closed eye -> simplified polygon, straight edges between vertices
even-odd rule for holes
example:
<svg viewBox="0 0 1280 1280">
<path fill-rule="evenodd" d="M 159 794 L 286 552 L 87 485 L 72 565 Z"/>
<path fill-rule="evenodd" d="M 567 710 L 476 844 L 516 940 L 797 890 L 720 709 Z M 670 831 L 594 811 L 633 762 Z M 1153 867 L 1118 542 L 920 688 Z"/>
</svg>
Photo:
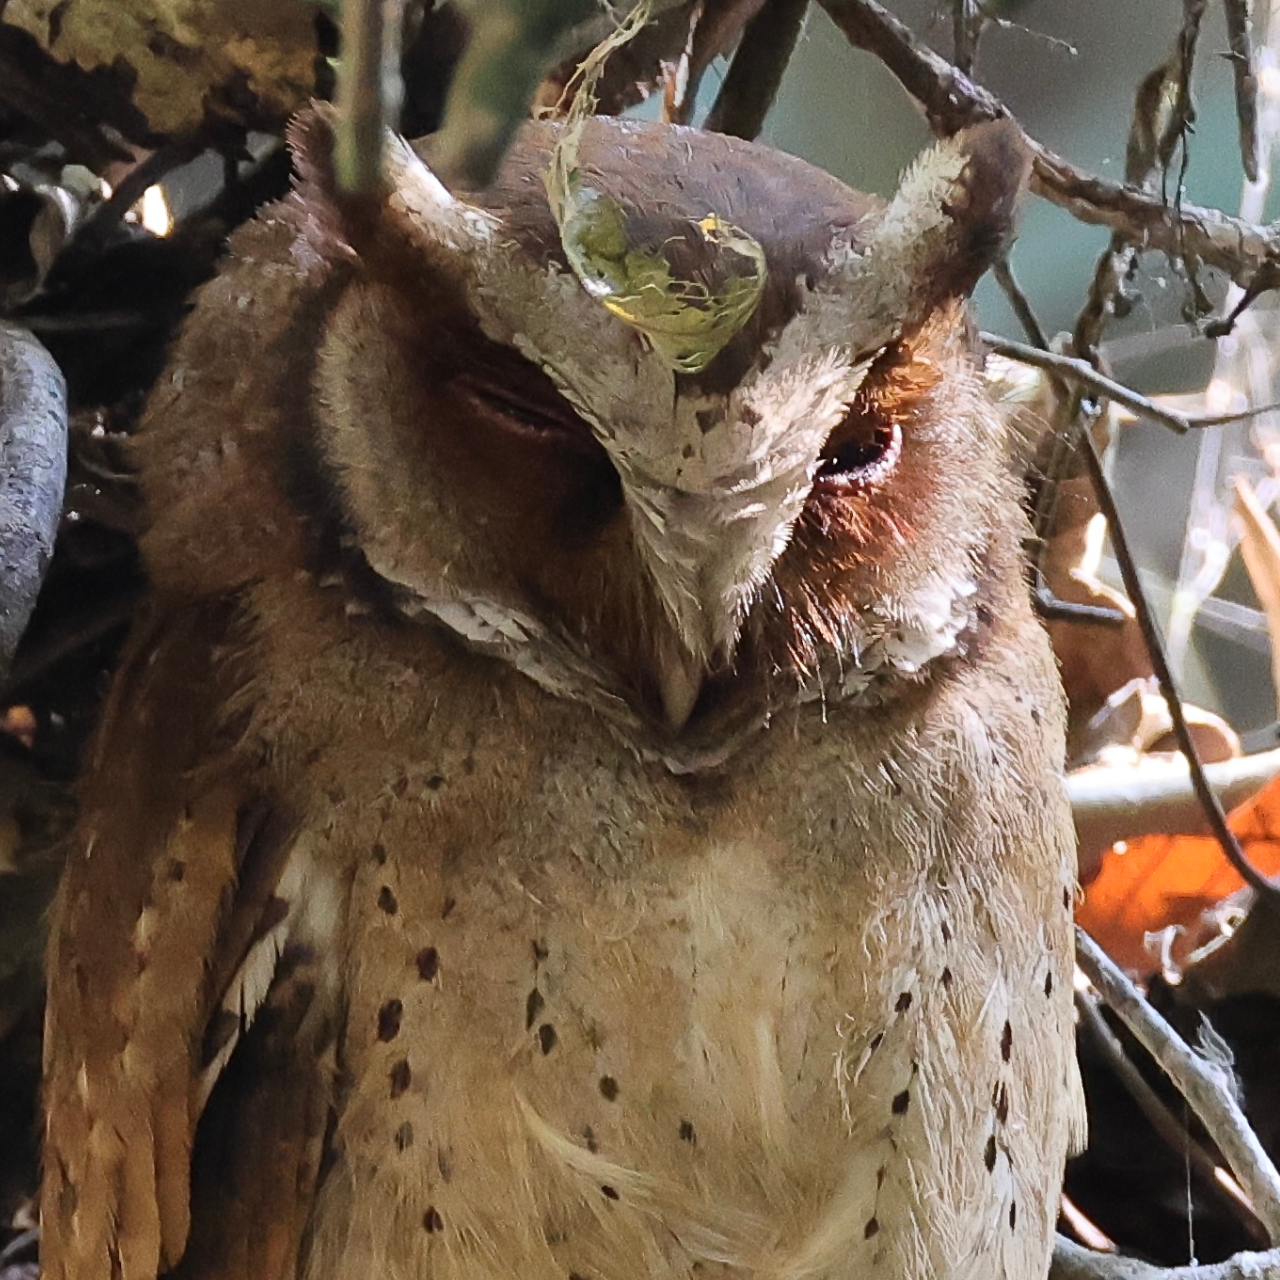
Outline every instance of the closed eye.
<svg viewBox="0 0 1280 1280">
<path fill-rule="evenodd" d="M 547 394 L 540 394 L 541 388 L 534 392 L 518 385 L 499 385 L 485 377 L 464 372 L 451 380 L 451 390 L 472 411 L 512 434 L 540 443 L 590 449 L 596 443 L 588 425 L 548 383 Z"/>
</svg>

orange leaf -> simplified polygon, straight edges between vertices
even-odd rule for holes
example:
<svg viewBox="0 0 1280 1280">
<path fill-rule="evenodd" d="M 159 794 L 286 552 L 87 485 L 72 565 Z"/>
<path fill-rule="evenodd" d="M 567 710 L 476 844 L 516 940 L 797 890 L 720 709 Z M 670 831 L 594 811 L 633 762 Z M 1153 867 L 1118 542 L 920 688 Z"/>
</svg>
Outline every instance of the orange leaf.
<svg viewBox="0 0 1280 1280">
<path fill-rule="evenodd" d="M 1203 912 L 1243 886 L 1243 881 L 1227 861 L 1216 839 L 1203 835 L 1150 835 L 1134 837 L 1105 855 L 1099 872 L 1088 886 L 1076 918 L 1119 964 L 1132 970 L 1149 971 L 1154 967 L 1151 953 L 1144 944 L 1144 934 L 1175 925 L 1194 928 Z M 1280 874 L 1280 780 L 1279 776 L 1229 815 L 1229 824 L 1255 867 L 1266 876 Z"/>
</svg>

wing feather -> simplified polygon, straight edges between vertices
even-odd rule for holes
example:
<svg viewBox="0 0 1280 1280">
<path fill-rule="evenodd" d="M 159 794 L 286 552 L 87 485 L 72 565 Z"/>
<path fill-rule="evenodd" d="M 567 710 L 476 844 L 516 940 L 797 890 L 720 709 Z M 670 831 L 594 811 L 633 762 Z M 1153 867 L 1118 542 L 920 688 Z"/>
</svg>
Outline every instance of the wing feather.
<svg viewBox="0 0 1280 1280">
<path fill-rule="evenodd" d="M 49 1280 L 155 1280 L 182 1260 L 202 1207 L 192 1194 L 192 1164 L 200 1161 L 196 1128 L 209 1095 L 243 1033 L 269 994 L 289 915 L 273 898 L 292 845 L 293 825 L 268 798 L 222 712 L 239 688 L 233 607 L 224 603 L 155 616 L 137 629 L 115 681 L 83 794 L 82 813 L 55 908 L 50 951 L 46 1050 L 42 1266 Z M 240 1022 L 213 1065 L 205 1060 L 211 1021 L 230 993 L 238 1003 Z M 278 1120 L 307 1128 L 299 1116 Z"/>
</svg>

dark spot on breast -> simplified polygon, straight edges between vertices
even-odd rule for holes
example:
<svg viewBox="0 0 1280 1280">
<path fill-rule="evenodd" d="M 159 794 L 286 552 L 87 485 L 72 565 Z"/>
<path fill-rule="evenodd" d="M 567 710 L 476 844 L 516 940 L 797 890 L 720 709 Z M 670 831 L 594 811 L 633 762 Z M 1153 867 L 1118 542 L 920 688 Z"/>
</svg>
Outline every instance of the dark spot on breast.
<svg viewBox="0 0 1280 1280">
<path fill-rule="evenodd" d="M 1042 723 L 1042 716 L 1038 708 L 1032 707 L 1030 711 L 1030 716 L 1034 724 L 1038 726 Z"/>
<path fill-rule="evenodd" d="M 597 1153 L 599 1149 L 598 1142 L 594 1133 L 593 1127 L 589 1125 L 584 1127 L 582 1132 L 588 1151 L 592 1153 Z"/>
<path fill-rule="evenodd" d="M 615 1201 L 620 1199 L 618 1191 L 612 1186 L 608 1184 L 602 1184 L 600 1189 L 603 1195 L 608 1199 Z"/>
<path fill-rule="evenodd" d="M 761 420 L 761 416 L 760 412 L 749 405 L 743 405 L 740 409 L 738 415 L 740 423 L 745 426 L 750 427 L 758 425 Z"/>
<path fill-rule="evenodd" d="M 995 1167 L 997 1155 L 997 1148 L 995 1136 L 991 1135 L 987 1140 L 984 1151 L 984 1163 L 988 1172 L 993 1172 Z"/>
<path fill-rule="evenodd" d="M 913 998 L 911 992 L 905 991 L 898 996 L 895 1006 L 895 1012 L 900 1014 L 905 1012 L 910 1009 Z"/>
<path fill-rule="evenodd" d="M 549 956 L 549 950 L 545 943 L 535 938 L 532 942 L 532 949 L 535 962 L 539 963 L 546 960 Z"/>
<path fill-rule="evenodd" d="M 447 897 L 442 905 L 441 919 L 447 919 L 453 911 L 456 906 L 456 899 L 453 897 Z"/>
<path fill-rule="evenodd" d="M 388 1077 L 390 1084 L 390 1098 L 395 1099 L 403 1095 L 409 1087 L 412 1079 L 412 1073 L 407 1059 L 401 1059 L 393 1065 Z"/>
<path fill-rule="evenodd" d="M 869 1043 L 869 1052 L 875 1052 L 880 1046 L 884 1039 L 884 1032 L 879 1032 L 874 1035 Z"/>
<path fill-rule="evenodd" d="M 1016 1230 L 1017 1212 L 1017 1203 L 1014 1199 L 1010 1204 L 1008 1219 L 1010 1230 Z"/>
<path fill-rule="evenodd" d="M 415 960 L 419 978 L 424 981 L 433 981 L 437 975 L 439 964 L 438 950 L 433 946 L 428 946 L 417 953 Z"/>
<path fill-rule="evenodd" d="M 605 1075 L 600 1077 L 598 1084 L 599 1090 L 602 1096 L 609 1101 L 614 1101 L 618 1097 L 619 1091 L 619 1086 L 615 1078 L 609 1075 Z"/>
<path fill-rule="evenodd" d="M 1070 910 L 1071 906 L 1071 892 L 1068 887 L 1064 887 L 1062 898 L 1064 909 Z"/>
<path fill-rule="evenodd" d="M 873 1237 L 878 1233 L 880 1226 L 877 1217 L 873 1216 L 867 1220 L 864 1229 L 864 1238 L 869 1239 Z"/>
<path fill-rule="evenodd" d="M 695 419 L 700 430 L 703 434 L 707 434 L 724 420 L 724 408 L 719 406 L 713 406 L 701 409 L 695 411 Z"/>
<path fill-rule="evenodd" d="M 435 1207 L 431 1205 L 426 1211 L 423 1216 L 423 1227 L 427 1233 L 433 1234 L 442 1230 L 444 1225 L 442 1217 Z"/>
<path fill-rule="evenodd" d="M 378 1039 L 383 1042 L 389 1042 L 397 1036 L 400 1030 L 403 1011 L 403 1005 L 400 999 L 394 998 L 384 1003 L 378 1013 L 378 1027 L 377 1031 Z"/>
<path fill-rule="evenodd" d="M 882 1165 L 877 1169 L 876 1180 L 878 1189 L 882 1187 L 887 1175 L 887 1166 Z"/>
<path fill-rule="evenodd" d="M 383 885 L 380 889 L 377 900 L 378 907 L 384 912 L 390 915 L 395 915 L 398 910 L 398 903 L 395 895 L 389 886 Z"/>
<path fill-rule="evenodd" d="M 445 779 L 443 775 L 436 774 L 427 779 L 425 785 L 429 790 L 434 791 L 438 790 L 445 784 Z"/>
<path fill-rule="evenodd" d="M 442 1145 L 437 1150 L 437 1156 L 436 1161 L 438 1170 L 443 1181 L 447 1183 L 452 1180 L 452 1162 L 450 1150 Z"/>
<path fill-rule="evenodd" d="M 406 1121 L 400 1125 L 394 1136 L 394 1144 L 398 1152 L 403 1152 L 412 1146 L 414 1135 L 411 1123 Z"/>
<path fill-rule="evenodd" d="M 1054 988 L 1054 980 L 1052 971 L 1049 971 L 1046 975 L 1044 986 L 1044 993 L 1046 997 L 1051 996 Z"/>
<path fill-rule="evenodd" d="M 952 986 L 953 980 L 953 975 L 949 966 L 943 968 L 940 978 L 943 987 L 948 989 Z"/>
<path fill-rule="evenodd" d="M 525 1019 L 526 1023 L 526 1030 L 531 1029 L 536 1019 L 544 1006 L 544 999 L 539 991 L 535 986 L 528 994 L 526 1001 Z"/>
<path fill-rule="evenodd" d="M 689 1120 L 681 1120 L 679 1126 L 679 1137 L 681 1140 L 691 1144 L 696 1144 L 696 1134 L 694 1126 Z"/>
<path fill-rule="evenodd" d="M 185 878 L 186 870 L 186 863 L 179 859 L 172 859 L 169 863 L 167 872 L 168 878 L 171 882 L 180 882 Z"/>
<path fill-rule="evenodd" d="M 904 1089 L 894 1096 L 891 1103 L 891 1110 L 894 1115 L 899 1116 L 905 1114 L 908 1109 L 910 1098 L 909 1090 Z"/>
<path fill-rule="evenodd" d="M 945 921 L 940 925 L 941 935 L 944 943 L 951 943 L 953 936 L 950 925 Z"/>
<path fill-rule="evenodd" d="M 557 1034 L 553 1026 L 549 1023 L 544 1023 L 539 1028 L 537 1033 L 541 1051 L 544 1056 L 550 1054 L 557 1041 Z"/>
<path fill-rule="evenodd" d="M 1007 1122 L 1009 1110 L 1009 1104 L 1007 1086 L 1002 1083 L 998 1087 L 996 1103 L 996 1116 L 999 1123 L 1003 1124 Z"/>
<path fill-rule="evenodd" d="M 1011 1057 L 1012 1039 L 1012 1029 L 1010 1021 L 1006 1021 L 1003 1028 L 1001 1038 L 1000 1049 L 1002 1058 L 1005 1063 L 1009 1062 Z"/>
</svg>

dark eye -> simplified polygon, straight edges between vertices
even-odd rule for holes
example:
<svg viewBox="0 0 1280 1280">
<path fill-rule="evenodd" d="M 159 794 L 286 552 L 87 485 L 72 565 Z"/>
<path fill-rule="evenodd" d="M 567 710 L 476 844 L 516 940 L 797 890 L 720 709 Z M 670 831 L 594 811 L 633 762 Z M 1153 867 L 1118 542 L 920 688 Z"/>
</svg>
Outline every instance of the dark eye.
<svg viewBox="0 0 1280 1280">
<path fill-rule="evenodd" d="M 902 437 L 899 425 L 878 415 L 874 407 L 858 399 L 831 434 L 820 457 L 820 464 L 815 476 L 815 487 L 832 492 L 845 492 L 879 479 L 892 468 L 901 450 Z"/>
<path fill-rule="evenodd" d="M 902 438 L 901 429 L 883 395 L 887 381 L 908 358 L 904 345 L 896 341 L 879 350 L 872 360 L 862 385 L 842 420 L 830 434 L 821 455 L 814 482 L 816 490 L 840 494 L 878 480 L 891 470 L 901 452 Z"/>
</svg>

